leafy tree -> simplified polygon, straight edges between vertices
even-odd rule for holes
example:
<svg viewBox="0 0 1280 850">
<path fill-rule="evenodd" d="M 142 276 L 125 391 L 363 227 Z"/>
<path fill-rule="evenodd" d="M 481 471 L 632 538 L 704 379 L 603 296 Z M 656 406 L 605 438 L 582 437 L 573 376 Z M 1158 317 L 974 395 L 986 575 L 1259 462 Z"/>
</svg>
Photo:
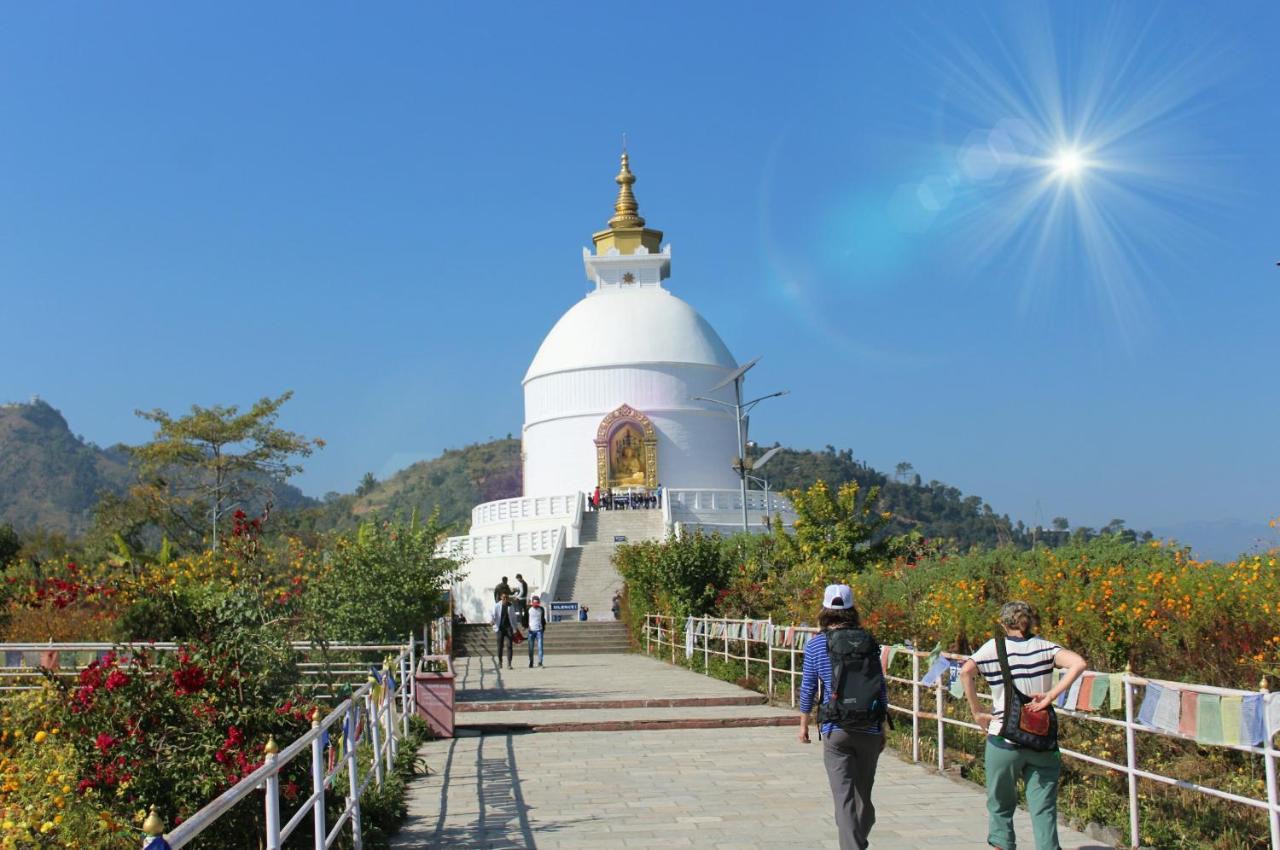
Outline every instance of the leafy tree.
<svg viewBox="0 0 1280 850">
<path fill-rule="evenodd" d="M 1051 524 L 1054 529 L 1058 531 L 1065 531 L 1069 530 L 1070 526 L 1069 520 L 1065 517 L 1054 517 Z"/>
<path fill-rule="evenodd" d="M 914 469 L 913 465 L 905 460 L 897 464 L 895 468 L 895 474 L 898 481 L 901 482 L 906 481 Z"/>
<path fill-rule="evenodd" d="M 705 535 L 698 531 L 680 538 L 671 538 L 665 541 L 647 541 L 619 546 L 614 555 L 614 563 L 626 584 L 627 610 L 635 621 L 631 623 L 634 633 L 639 633 L 637 629 L 646 613 L 662 613 L 682 619 L 688 616 L 698 616 L 712 611 L 719 591 L 729 582 L 731 560 L 719 535 Z"/>
<path fill-rule="evenodd" d="M 893 515 L 880 507 L 880 486 L 873 486 L 864 493 L 860 484 L 856 481 L 844 483 L 834 494 L 824 481 L 820 480 L 805 490 L 790 490 L 787 494 L 797 513 L 793 535 L 787 535 L 779 529 L 779 549 L 783 558 L 795 563 L 809 561 L 827 564 L 846 564 L 860 569 L 886 553 L 887 534 L 883 533 Z"/>
<path fill-rule="evenodd" d="M 362 478 L 356 489 L 356 496 L 364 496 L 371 492 L 376 488 L 378 481 L 372 472 L 366 472 Z"/>
<path fill-rule="evenodd" d="M 208 523 L 213 549 L 218 547 L 218 522 L 250 496 L 268 491 L 272 482 L 281 482 L 302 469 L 292 459 L 309 455 L 324 442 L 276 427 L 280 407 L 293 395 L 290 390 L 273 399 L 264 397 L 242 414 L 237 406 L 192 407 L 190 414 L 176 418 L 163 410 L 137 411 L 138 415 L 158 425 L 154 440 L 130 451 L 143 477 L 142 485 L 133 489 L 129 498 L 142 517 L 160 519 L 163 525 L 182 525 L 190 534 L 199 535 Z"/>
<path fill-rule="evenodd" d="M 308 589 L 307 604 L 312 637 L 318 641 L 385 642 L 401 640 L 444 611 L 444 592 L 461 577 L 457 562 L 436 555 L 436 545 L 444 534 L 435 515 L 422 524 L 413 519 L 406 523 L 367 521 L 354 531 L 339 536 L 327 558 L 326 567 Z"/>
<path fill-rule="evenodd" d="M 22 542 L 18 534 L 10 524 L 0 525 L 0 567 L 5 566 L 16 558 L 22 548 Z"/>
</svg>

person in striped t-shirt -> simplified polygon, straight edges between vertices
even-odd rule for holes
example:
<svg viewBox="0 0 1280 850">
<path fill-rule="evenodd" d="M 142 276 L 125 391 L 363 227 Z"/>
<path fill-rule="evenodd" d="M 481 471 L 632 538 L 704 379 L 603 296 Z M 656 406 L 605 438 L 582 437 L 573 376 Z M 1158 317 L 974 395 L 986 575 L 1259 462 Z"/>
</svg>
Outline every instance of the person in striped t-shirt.
<svg viewBox="0 0 1280 850">
<path fill-rule="evenodd" d="M 868 834 L 875 822 L 875 810 L 870 798 L 879 757 L 885 746 L 883 724 L 876 723 L 862 729 L 845 730 L 830 722 L 820 724 L 820 735 L 823 739 L 823 759 L 834 801 L 840 850 L 865 850 L 868 845 Z M 860 629 L 860 617 L 853 603 L 851 588 L 847 585 L 830 585 L 825 589 L 823 607 L 818 616 L 820 631 L 804 647 L 803 673 L 799 697 L 800 719 L 799 742 L 809 744 L 810 717 L 820 683 L 824 700 L 834 699 L 833 673 L 826 635 L 837 629 Z M 887 687 L 882 680 L 880 699 L 882 705 L 888 706 Z M 874 665 L 877 670 L 880 664 L 879 647 L 874 645 Z"/>
<path fill-rule="evenodd" d="M 974 720 L 987 729 L 985 764 L 989 817 L 988 845 L 1002 850 L 1014 850 L 1017 843 L 1012 823 L 1018 800 L 1017 781 L 1024 780 L 1037 850 L 1060 850 L 1057 829 L 1057 795 L 1061 766 L 1060 751 L 1040 752 L 1018 746 L 1000 736 L 1006 700 L 1005 690 L 995 638 L 984 643 L 962 666 L 960 676 Z M 1005 633 L 1006 650 L 1015 687 L 1034 700 L 1027 707 L 1041 712 L 1070 687 L 1088 667 L 1079 655 L 1032 633 L 1039 623 L 1035 609 L 1023 601 L 1006 602 L 998 616 Z M 980 708 L 975 681 L 980 674 L 992 693 L 992 709 L 989 713 Z M 1064 668 L 1066 673 L 1055 686 L 1053 682 L 1053 669 Z"/>
</svg>

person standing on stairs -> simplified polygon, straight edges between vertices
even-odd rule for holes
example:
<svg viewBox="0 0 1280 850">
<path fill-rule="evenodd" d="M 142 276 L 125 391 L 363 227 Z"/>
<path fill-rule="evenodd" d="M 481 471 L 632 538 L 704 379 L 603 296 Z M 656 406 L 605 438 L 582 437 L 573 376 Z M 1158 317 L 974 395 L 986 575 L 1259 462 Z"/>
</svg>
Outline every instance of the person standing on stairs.
<svg viewBox="0 0 1280 850">
<path fill-rule="evenodd" d="M 503 576 L 500 583 L 494 588 L 494 599 L 495 603 L 500 602 L 504 593 L 508 595 L 511 591 L 507 577 Z"/>
<path fill-rule="evenodd" d="M 529 665 L 531 669 L 534 665 L 535 643 L 537 648 L 537 666 L 540 668 L 544 666 L 544 638 L 549 617 L 546 609 L 541 606 L 539 597 L 535 595 L 531 600 L 530 607 L 526 610 L 528 637 Z"/>
<path fill-rule="evenodd" d="M 528 584 L 521 574 L 515 574 L 516 584 L 512 590 L 513 604 L 517 611 L 517 615 L 523 627 L 528 629 L 528 614 L 527 609 L 529 597 Z"/>
<path fill-rule="evenodd" d="M 500 601 L 495 604 L 492 620 L 493 629 L 498 638 L 497 653 L 497 664 L 501 669 L 503 650 L 505 645 L 507 668 L 512 670 L 514 636 L 519 632 L 519 622 L 518 617 L 510 601 L 510 592 L 504 592 L 501 596 Z"/>
</svg>

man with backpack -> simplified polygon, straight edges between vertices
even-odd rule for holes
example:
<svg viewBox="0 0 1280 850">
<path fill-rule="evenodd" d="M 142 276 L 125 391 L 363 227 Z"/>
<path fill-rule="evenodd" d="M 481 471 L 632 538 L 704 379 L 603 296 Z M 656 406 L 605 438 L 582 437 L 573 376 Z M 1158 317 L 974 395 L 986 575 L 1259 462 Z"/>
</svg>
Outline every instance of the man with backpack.
<svg viewBox="0 0 1280 850">
<path fill-rule="evenodd" d="M 880 662 L 880 649 L 874 638 L 862 628 L 849 585 L 827 585 L 818 619 L 820 630 L 805 646 L 799 707 L 801 711 L 799 742 L 809 744 L 810 711 L 818 705 L 819 738 L 823 740 L 823 759 L 833 797 L 840 850 L 865 850 L 868 846 L 868 835 L 876 820 L 871 795 L 877 764 L 885 745 L 885 726 L 888 716 L 887 684 Z"/>
</svg>

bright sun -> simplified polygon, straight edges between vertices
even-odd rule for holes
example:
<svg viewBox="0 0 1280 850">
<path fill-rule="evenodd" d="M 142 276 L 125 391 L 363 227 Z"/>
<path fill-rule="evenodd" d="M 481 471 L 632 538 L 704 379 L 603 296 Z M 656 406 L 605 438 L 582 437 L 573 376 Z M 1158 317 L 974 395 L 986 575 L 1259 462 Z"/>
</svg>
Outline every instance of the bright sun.
<svg viewBox="0 0 1280 850">
<path fill-rule="evenodd" d="M 1066 148 L 1058 151 L 1051 160 L 1052 165 L 1055 175 L 1065 180 L 1075 179 L 1087 167 L 1088 163 L 1079 151 L 1073 148 Z"/>
</svg>

